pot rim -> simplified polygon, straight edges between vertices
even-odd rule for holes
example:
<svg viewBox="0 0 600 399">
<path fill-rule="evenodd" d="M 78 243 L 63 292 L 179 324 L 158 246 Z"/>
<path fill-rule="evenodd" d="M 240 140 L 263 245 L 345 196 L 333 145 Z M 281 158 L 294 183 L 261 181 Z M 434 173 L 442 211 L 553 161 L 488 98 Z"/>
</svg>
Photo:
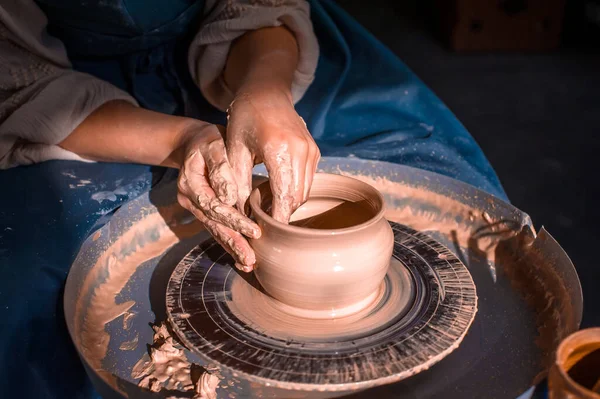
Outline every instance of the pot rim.
<svg viewBox="0 0 600 399">
<path fill-rule="evenodd" d="M 341 175 L 329 173 L 316 173 L 313 180 L 313 184 L 318 180 L 326 178 L 331 178 L 361 185 L 360 192 L 368 192 L 373 195 L 377 200 L 377 213 L 368 220 L 362 223 L 349 227 L 334 229 L 315 229 L 290 225 L 278 221 L 262 209 L 259 199 L 263 199 L 260 190 L 265 185 L 270 193 L 270 181 L 268 180 L 262 183 L 253 190 L 249 198 L 249 203 L 252 213 L 260 217 L 266 224 L 283 232 L 304 236 L 322 237 L 325 236 L 351 234 L 363 231 L 379 222 L 384 216 L 386 208 L 384 199 L 382 194 L 372 186 L 358 179 Z M 309 198 L 311 197 L 309 192 Z"/>
<path fill-rule="evenodd" d="M 573 388 L 579 391 L 578 393 L 584 393 L 594 398 L 600 398 L 599 394 L 581 385 L 576 381 L 572 379 L 565 368 L 565 364 L 571 354 L 581 347 L 587 344 L 597 344 L 600 337 L 600 327 L 591 327 L 574 332 L 565 338 L 559 345 L 556 351 L 555 367 L 564 382 L 571 385 L 569 388 Z"/>
</svg>

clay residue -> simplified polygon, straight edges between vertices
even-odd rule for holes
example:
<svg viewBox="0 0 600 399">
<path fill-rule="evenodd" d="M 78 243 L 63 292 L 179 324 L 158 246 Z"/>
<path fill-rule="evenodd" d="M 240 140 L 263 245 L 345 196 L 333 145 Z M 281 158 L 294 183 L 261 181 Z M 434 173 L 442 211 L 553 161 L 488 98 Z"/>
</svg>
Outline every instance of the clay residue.
<svg viewBox="0 0 600 399">
<path fill-rule="evenodd" d="M 106 324 L 123 315 L 123 328 L 127 330 L 135 313 L 131 312 L 134 301 L 117 303 L 116 299 L 140 266 L 149 260 L 160 255 L 179 240 L 178 235 L 182 237 L 197 234 L 201 228 L 198 222 L 185 226 L 168 226 L 175 219 L 166 215 L 176 215 L 175 206 L 158 213 L 153 213 L 136 222 L 104 251 L 86 277 L 81 288 L 75 311 L 75 320 L 83 320 L 75 324 L 75 342 L 83 356 L 92 368 L 115 388 L 115 377 L 103 369 L 102 364 L 107 352 L 111 338 L 106 329 Z M 473 248 L 482 252 L 493 265 L 495 250 L 499 242 L 511 236 L 520 229 L 523 221 L 519 219 L 511 220 L 495 220 L 490 216 L 459 201 L 428 190 L 369 176 L 356 176 L 340 172 L 370 184 L 399 205 L 389 204 L 386 216 L 389 220 L 409 226 L 418 231 L 438 231 L 464 248 Z M 156 348 L 163 354 L 156 353 L 156 358 L 164 360 L 170 355 L 176 356 L 177 345 Z M 199 386 L 212 386 L 211 381 L 215 379 L 207 375 L 204 380 L 186 387 L 194 390 Z M 210 389 L 196 394 L 198 398 L 211 397 Z M 156 365 L 156 360 L 148 356 L 147 360 Z M 156 383 L 147 381 L 149 390 Z M 428 206 L 417 208 L 414 204 L 424 204 Z M 142 372 L 142 379 L 150 375 Z"/>
<path fill-rule="evenodd" d="M 76 323 L 74 329 L 75 343 L 90 366 L 112 386 L 117 390 L 116 379 L 112 374 L 103 369 L 102 362 L 106 355 L 111 337 L 106 330 L 106 324 L 129 312 L 135 302 L 131 301 L 117 304 L 116 299 L 138 268 L 147 261 L 160 255 L 167 249 L 179 241 L 178 235 L 182 237 L 193 235 L 201 231 L 201 224 L 197 222 L 180 226 L 171 226 L 162 218 L 167 214 L 176 215 L 172 209 L 164 212 L 156 212 L 135 223 L 115 242 L 103 252 L 84 280 L 75 309 L 75 320 L 82 320 L 82 323 Z"/>
<path fill-rule="evenodd" d="M 136 349 L 138 345 L 139 335 L 140 334 L 136 334 L 136 335 L 132 340 L 123 342 L 119 347 L 120 350 L 130 351 Z"/>
<path fill-rule="evenodd" d="M 140 380 L 137 385 L 152 392 L 171 391 L 179 391 L 183 393 L 194 393 L 193 399 L 217 399 L 217 390 L 221 377 L 216 369 L 211 372 L 191 363 L 187 358 L 183 348 L 178 342 L 174 340 L 165 323 L 160 324 L 153 326 L 154 332 L 153 343 L 150 348 L 150 355 L 145 354 L 134 367 L 131 374 L 132 379 Z M 181 397 L 190 398 L 189 394 Z"/>
<path fill-rule="evenodd" d="M 116 201 L 117 197 L 114 192 L 110 191 L 102 191 L 92 194 L 91 199 L 92 199 L 100 203 L 101 202 L 106 200 L 111 201 Z"/>
<path fill-rule="evenodd" d="M 127 312 L 124 314 L 123 321 L 123 328 L 124 330 L 128 330 L 131 328 L 132 322 L 137 313 L 133 312 Z"/>
<path fill-rule="evenodd" d="M 510 282 L 514 290 L 519 293 L 530 307 L 535 311 L 538 334 L 536 344 L 541 350 L 541 355 L 538 366 L 540 372 L 533 382 L 537 384 L 545 378 L 548 369 L 552 363 L 555 351 L 561 340 L 578 329 L 580 315 L 573 311 L 574 306 L 564 280 L 557 271 L 558 267 L 556 257 L 550 257 L 544 250 L 544 245 L 539 238 L 542 234 L 538 235 L 538 240 L 534 240 L 533 234 L 525 227 L 520 233 L 510 240 L 503 241 L 498 247 L 498 260 L 502 267 L 502 272 Z"/>
<path fill-rule="evenodd" d="M 409 306 L 414 290 L 408 270 L 398 261 L 394 260 L 388 271 L 388 285 L 389 297 L 382 302 L 386 283 L 382 284 L 374 300 L 365 307 L 356 313 L 346 317 L 325 319 L 315 318 L 309 318 L 303 315 L 306 311 L 299 312 L 299 309 L 284 305 L 255 287 L 239 275 L 234 273 L 231 288 L 231 299 L 226 303 L 231 312 L 245 324 L 272 337 L 284 340 L 294 340 L 300 342 L 326 342 L 332 339 L 349 340 L 364 334 L 386 324 Z M 377 308 L 376 312 L 372 311 Z"/>
</svg>

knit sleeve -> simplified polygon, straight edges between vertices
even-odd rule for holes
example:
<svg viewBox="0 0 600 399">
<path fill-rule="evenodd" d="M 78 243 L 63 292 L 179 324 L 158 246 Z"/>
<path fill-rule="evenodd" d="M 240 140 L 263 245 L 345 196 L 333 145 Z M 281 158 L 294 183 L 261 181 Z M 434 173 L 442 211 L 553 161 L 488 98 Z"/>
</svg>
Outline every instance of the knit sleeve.
<svg viewBox="0 0 600 399">
<path fill-rule="evenodd" d="M 206 0 L 204 20 L 189 49 L 189 66 L 191 74 L 207 100 L 216 107 L 225 111 L 233 99 L 233 95 L 224 82 L 222 75 L 232 42 L 246 32 L 265 27 L 285 26 L 295 35 L 299 48 L 299 62 L 295 72 L 292 87 L 292 95 L 295 102 L 300 100 L 313 80 L 319 56 L 319 47 L 310 18 L 310 8 L 307 0 Z"/>
</svg>

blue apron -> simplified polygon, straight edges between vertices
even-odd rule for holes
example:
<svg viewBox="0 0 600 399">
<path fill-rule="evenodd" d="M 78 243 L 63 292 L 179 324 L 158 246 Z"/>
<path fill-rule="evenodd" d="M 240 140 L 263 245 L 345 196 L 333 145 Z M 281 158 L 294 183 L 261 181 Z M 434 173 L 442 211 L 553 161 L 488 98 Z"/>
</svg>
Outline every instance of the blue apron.
<svg viewBox="0 0 600 399">
<path fill-rule="evenodd" d="M 10 187 L 10 195 L 0 195 L 0 262 L 4 279 L 0 283 L 0 376 L 0 398 L 88 398 L 96 395 L 84 372 L 67 332 L 62 310 L 62 289 L 70 266 L 83 240 L 98 226 L 106 222 L 112 212 L 128 200 L 148 191 L 164 169 L 138 165 L 108 164 L 87 164 L 63 161 L 54 161 L 0 172 L 0 187 Z M 401 61 L 330 0 L 312 0 L 311 14 L 321 50 L 315 81 L 297 106 L 324 155 L 349 156 L 400 163 L 450 176 L 506 199 L 498 178 L 474 140 L 446 107 Z M 216 123 L 225 123 L 225 115 L 208 104 L 194 84 L 187 69 L 187 48 L 201 20 L 204 2 L 187 0 L 110 0 L 82 2 L 78 0 L 37 0 L 49 19 L 49 30 L 64 42 L 75 69 L 95 75 L 131 93 L 143 107 L 165 113 L 190 116 Z M 91 197 L 97 191 L 115 192 L 111 200 L 98 200 Z"/>
</svg>

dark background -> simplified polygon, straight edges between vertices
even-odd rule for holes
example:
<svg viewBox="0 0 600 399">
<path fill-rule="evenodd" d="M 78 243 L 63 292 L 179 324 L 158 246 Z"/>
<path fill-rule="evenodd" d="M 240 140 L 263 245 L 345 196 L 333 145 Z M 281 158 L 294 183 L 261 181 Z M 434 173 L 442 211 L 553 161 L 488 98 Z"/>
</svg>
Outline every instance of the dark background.
<svg viewBox="0 0 600 399">
<path fill-rule="evenodd" d="M 495 168 L 513 204 L 530 215 L 537 229 L 544 226 L 566 250 L 576 267 L 582 283 L 585 305 L 583 327 L 600 326 L 600 264 L 596 255 L 600 245 L 598 201 L 600 192 L 597 163 L 600 159 L 600 36 L 597 27 L 584 16 L 585 1 L 567 1 L 561 47 L 556 50 L 539 52 L 500 52 L 456 53 L 449 49 L 433 13 L 434 8 L 430 1 L 404 0 L 338 0 L 339 4 L 395 53 L 445 102 L 476 139 Z"/>
</svg>

